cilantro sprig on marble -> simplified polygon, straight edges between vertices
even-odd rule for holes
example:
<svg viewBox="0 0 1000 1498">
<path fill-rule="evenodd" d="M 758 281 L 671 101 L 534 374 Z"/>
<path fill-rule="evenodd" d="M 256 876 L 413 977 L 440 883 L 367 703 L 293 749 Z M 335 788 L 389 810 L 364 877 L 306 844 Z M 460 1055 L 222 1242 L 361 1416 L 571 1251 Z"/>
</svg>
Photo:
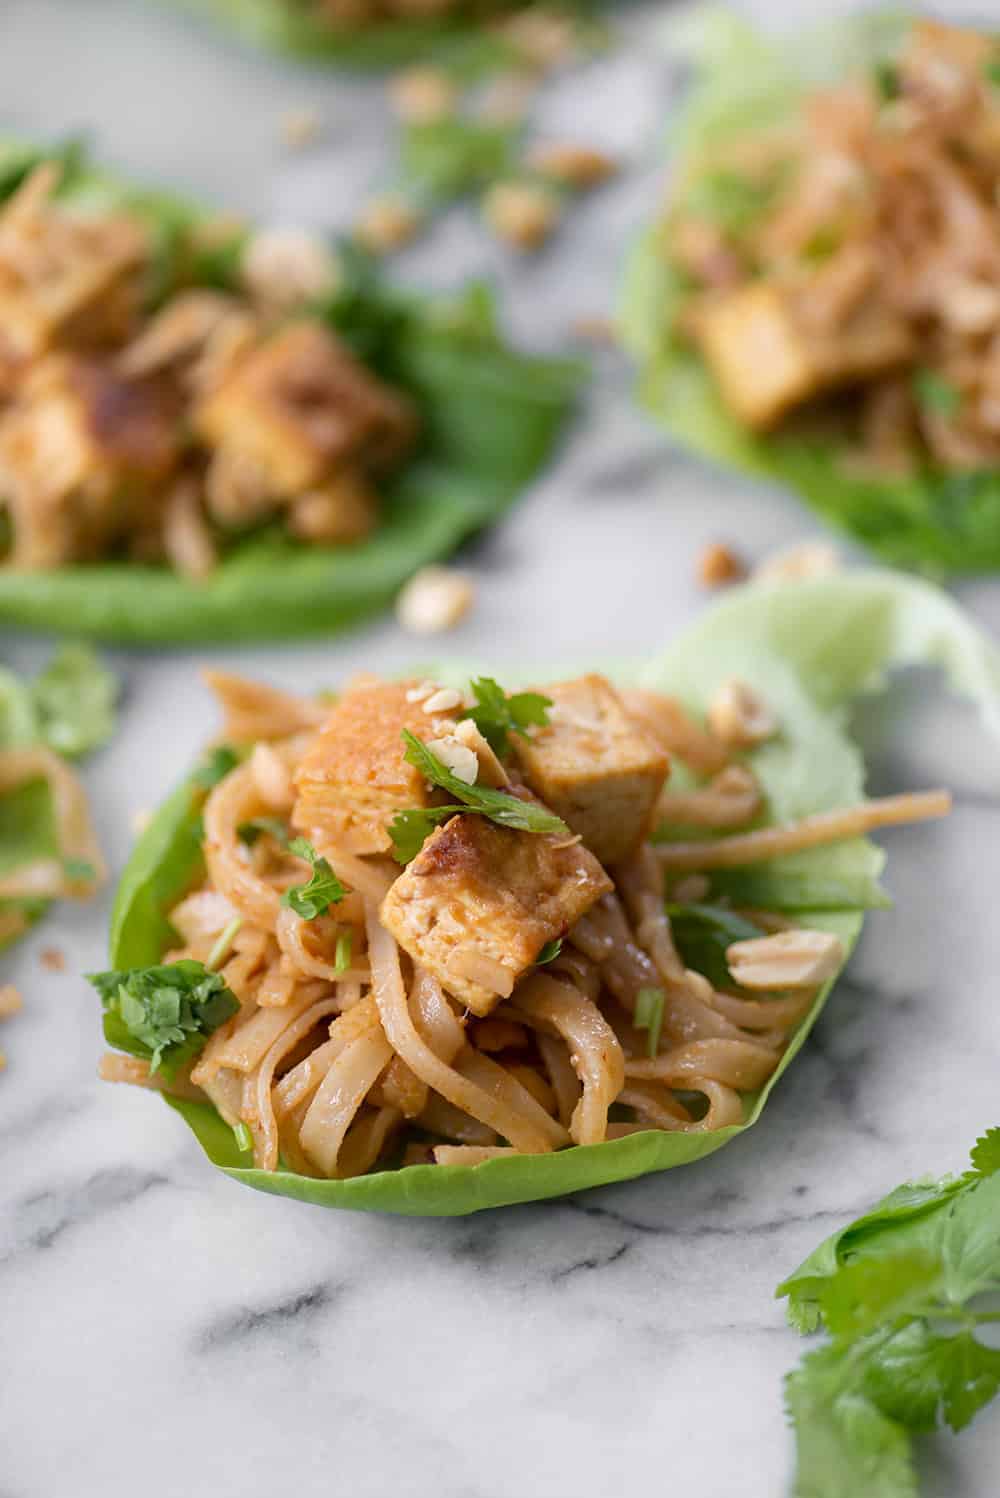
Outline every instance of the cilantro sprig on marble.
<svg viewBox="0 0 1000 1498">
<path fill-rule="evenodd" d="M 789 1319 L 802 1331 L 826 1329 L 828 1343 L 807 1355 L 786 1382 L 786 1399 L 797 1443 L 797 1498 L 915 1498 L 919 1491 L 911 1437 L 946 1424 L 959 1432 L 1000 1389 L 1000 1349 L 986 1345 L 977 1334 L 1000 1317 L 982 1298 L 1000 1290 L 1000 1129 L 992 1129 L 976 1143 L 968 1172 L 957 1178 L 901 1186 L 859 1220 L 825 1241 L 776 1292 L 789 1298 Z"/>
<path fill-rule="evenodd" d="M 445 806 L 406 809 L 398 812 L 389 827 L 394 857 L 402 864 L 408 863 L 420 850 L 425 839 L 439 823 L 458 813 L 473 813 L 485 816 L 498 825 L 517 830 L 544 835 L 570 835 L 567 825 L 558 817 L 536 802 L 523 800 L 505 791 L 467 783 L 451 771 L 429 747 L 405 728 L 401 734 L 406 747 L 405 760 L 419 770 L 428 784 L 448 792 L 454 802 Z"/>
<path fill-rule="evenodd" d="M 552 699 L 536 692 L 521 692 L 508 695 L 494 679 L 486 677 L 472 679 L 470 685 L 477 704 L 466 710 L 461 717 L 471 719 L 497 755 L 503 757 L 508 749 L 509 735 L 513 732 L 523 732 L 531 726 L 545 727 L 549 722 L 549 710 L 553 705 Z"/>
<path fill-rule="evenodd" d="M 345 897 L 346 890 L 326 858 L 318 854 L 313 846 L 305 838 L 297 837 L 288 842 L 288 851 L 309 863 L 314 872 L 308 882 L 290 887 L 282 894 L 281 903 L 305 920 L 312 920 L 325 914 L 331 905 L 338 903 Z"/>
</svg>

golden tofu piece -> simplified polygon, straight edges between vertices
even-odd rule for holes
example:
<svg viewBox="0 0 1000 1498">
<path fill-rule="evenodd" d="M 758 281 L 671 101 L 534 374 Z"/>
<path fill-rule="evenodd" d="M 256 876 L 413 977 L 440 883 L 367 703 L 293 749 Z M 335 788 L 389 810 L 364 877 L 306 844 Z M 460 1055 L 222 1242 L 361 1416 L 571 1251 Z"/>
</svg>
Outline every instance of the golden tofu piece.
<svg viewBox="0 0 1000 1498">
<path fill-rule="evenodd" d="M 124 381 L 109 364 L 75 355 L 51 355 L 36 366 L 21 385 L 17 399 L 0 423 L 0 478 L 13 518 L 12 565 L 31 569 L 96 557 L 143 519 L 155 515 L 158 490 L 173 471 L 180 456 L 179 422 L 172 401 L 154 384 Z"/>
<path fill-rule="evenodd" d="M 725 402 L 741 422 L 758 431 L 774 426 L 791 408 L 815 394 L 818 381 L 806 341 L 798 331 L 784 298 L 775 287 L 760 281 L 709 300 L 698 318 L 697 337 L 703 354 L 720 387 Z"/>
<path fill-rule="evenodd" d="M 834 332 L 812 330 L 797 313 L 794 296 L 768 282 L 757 282 L 707 301 L 697 319 L 695 335 L 727 405 L 745 425 L 760 432 L 774 427 L 791 409 L 832 389 L 883 373 L 906 361 L 912 355 L 912 337 L 904 321 L 872 298 L 865 301 Z M 797 291 L 796 296 L 808 300 L 807 288 Z"/>
<path fill-rule="evenodd" d="M 196 407 L 193 420 L 197 435 L 214 450 L 215 480 L 209 475 L 210 502 L 225 511 L 227 491 L 256 492 L 275 504 L 288 502 L 349 469 L 368 471 L 391 468 L 409 447 L 415 433 L 415 418 L 409 402 L 372 376 L 330 330 L 318 323 L 302 322 L 287 327 L 246 353 Z"/>
<path fill-rule="evenodd" d="M 613 884 L 592 854 L 578 842 L 500 827 L 480 815 L 457 815 L 428 838 L 419 854 L 392 885 L 381 906 L 381 920 L 412 959 L 436 976 L 445 988 L 478 1016 L 488 1015 L 536 960 L 545 943 L 564 936 L 578 920 Z"/>
<path fill-rule="evenodd" d="M 530 736 L 514 735 L 512 742 L 520 769 L 532 790 L 577 833 L 602 864 L 611 865 L 628 857 L 651 830 L 656 804 L 669 771 L 669 755 L 639 722 L 630 717 L 619 694 L 603 676 L 592 674 L 572 681 L 560 682 L 542 689 L 554 702 L 548 726 L 531 730 Z"/>
<path fill-rule="evenodd" d="M 294 827 L 318 840 L 361 855 L 385 852 L 392 846 L 387 827 L 398 810 L 428 805 L 430 794 L 421 773 L 404 759 L 403 728 L 428 743 L 453 727 L 459 708 L 428 713 L 423 709 L 431 694 L 412 702 L 406 694 L 418 688 L 417 682 L 385 683 L 370 679 L 352 685 L 341 697 L 295 773 L 297 799 L 292 818 Z"/>
</svg>

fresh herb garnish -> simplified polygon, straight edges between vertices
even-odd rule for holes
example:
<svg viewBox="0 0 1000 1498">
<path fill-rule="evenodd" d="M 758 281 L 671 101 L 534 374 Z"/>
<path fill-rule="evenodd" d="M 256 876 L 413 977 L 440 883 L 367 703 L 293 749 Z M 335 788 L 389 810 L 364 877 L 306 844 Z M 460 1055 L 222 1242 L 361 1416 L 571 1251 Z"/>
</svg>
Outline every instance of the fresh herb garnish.
<svg viewBox="0 0 1000 1498">
<path fill-rule="evenodd" d="M 1000 59 L 995 58 L 985 61 L 982 68 L 983 74 L 987 81 L 996 87 L 1000 87 Z"/>
<path fill-rule="evenodd" d="M 269 836 L 284 848 L 289 845 L 289 834 L 286 824 L 278 818 L 266 817 L 257 817 L 240 824 L 237 828 L 237 836 L 245 846 L 251 847 L 264 835 Z"/>
<path fill-rule="evenodd" d="M 234 938 L 241 928 L 243 923 L 243 918 L 237 915 L 233 917 L 219 934 L 207 958 L 206 965 L 210 971 L 216 970 L 229 954 Z"/>
<path fill-rule="evenodd" d="M 663 990 L 651 987 L 645 987 L 638 990 L 633 1017 L 634 1028 L 648 1030 L 647 1054 L 650 1059 L 656 1058 L 663 1019 L 665 998 Z"/>
<path fill-rule="evenodd" d="M 80 644 L 68 644 L 61 647 L 30 687 L 40 737 L 58 753 L 74 757 L 87 753 L 105 743 L 112 735 L 115 723 L 115 708 L 119 689 L 117 679 L 103 665 L 90 647 Z"/>
<path fill-rule="evenodd" d="M 430 808 L 408 808 L 396 813 L 388 829 L 393 845 L 393 858 L 404 866 L 414 859 L 435 827 L 455 814 L 466 809 L 463 805 L 448 805 Z"/>
<path fill-rule="evenodd" d="M 240 762 L 239 755 L 230 746 L 218 746 L 209 753 L 202 764 L 193 774 L 192 779 L 197 785 L 207 790 L 212 789 L 232 771 Z"/>
<path fill-rule="evenodd" d="M 902 90 L 900 70 L 897 65 L 884 59 L 875 63 L 872 70 L 872 81 L 877 96 L 882 104 L 888 104 L 899 98 Z"/>
<path fill-rule="evenodd" d="M 409 125 L 403 132 L 400 154 L 404 184 L 419 195 L 438 203 L 450 201 L 507 175 L 513 170 L 516 162 L 515 150 L 522 132 L 520 125 L 482 123 L 468 117 L 453 116 L 429 122 Z"/>
<path fill-rule="evenodd" d="M 232 1127 L 237 1146 L 241 1153 L 249 1153 L 253 1148 L 253 1137 L 246 1123 L 242 1121 Z"/>
<path fill-rule="evenodd" d="M 735 982 L 729 970 L 726 954 L 729 947 L 734 942 L 756 938 L 765 935 L 761 929 L 748 920 L 721 906 L 693 903 L 684 905 L 668 904 L 666 908 L 670 920 L 674 943 L 686 967 L 703 974 L 717 988 L 731 987 Z"/>
<path fill-rule="evenodd" d="M 336 942 L 334 968 L 335 973 L 339 976 L 346 972 L 350 965 L 353 948 L 353 932 L 349 930 L 339 934 Z"/>
<path fill-rule="evenodd" d="M 310 864 L 314 873 L 307 883 L 291 887 L 282 894 L 281 903 L 305 920 L 311 920 L 324 915 L 332 904 L 336 904 L 344 898 L 346 891 L 326 858 L 321 856 L 305 838 L 297 837 L 288 844 L 289 851 Z"/>
<path fill-rule="evenodd" d="M 536 802 L 521 799 L 507 792 L 487 787 L 469 784 L 456 775 L 416 736 L 404 729 L 401 733 L 406 746 L 405 760 L 419 770 L 429 784 L 448 791 L 464 810 L 479 813 L 501 826 L 530 833 L 569 835 L 569 829 L 560 818 Z"/>
<path fill-rule="evenodd" d="M 789 1317 L 801 1331 L 824 1327 L 830 1341 L 805 1357 L 786 1382 L 787 1405 L 795 1429 L 798 1463 L 796 1493 L 820 1498 L 914 1498 L 918 1490 L 911 1446 L 911 1434 L 934 1430 L 942 1421 L 959 1432 L 1000 1389 L 1000 1350 L 986 1346 L 974 1333 L 998 1316 L 982 1304 L 982 1297 L 1000 1290 L 1000 1129 L 991 1129 L 972 1149 L 971 1169 L 957 1179 L 899 1187 L 868 1214 L 824 1242 L 776 1292 L 789 1298 Z"/>
<path fill-rule="evenodd" d="M 530 726 L 547 726 L 549 719 L 548 711 L 553 705 L 552 699 L 535 692 L 522 692 L 508 695 L 493 678 L 481 677 L 472 680 L 471 687 L 477 705 L 465 711 L 461 716 L 472 720 L 497 755 L 502 757 L 506 753 L 510 732 L 522 732 Z"/>
<path fill-rule="evenodd" d="M 63 861 L 63 869 L 67 879 L 73 883 L 81 883 L 86 884 L 96 882 L 97 872 L 93 864 L 87 860 L 76 858 L 68 858 Z"/>
<path fill-rule="evenodd" d="M 562 938 L 557 938 L 544 944 L 535 960 L 535 966 L 545 965 L 553 961 L 560 955 L 563 943 Z"/>
<path fill-rule="evenodd" d="M 947 420 L 953 419 L 962 404 L 961 393 L 953 383 L 935 371 L 927 368 L 922 368 L 915 371 L 912 377 L 912 386 L 915 397 L 923 410 Z"/>
<path fill-rule="evenodd" d="M 210 1034 L 238 1011 L 239 1003 L 221 976 L 193 959 L 183 959 L 175 963 L 128 970 L 116 970 L 86 975 L 101 997 L 105 1012 L 104 1023 L 106 1040 L 115 1047 L 149 1059 L 151 1072 L 161 1071 L 170 1081 L 182 1064 L 198 1055 Z"/>
</svg>

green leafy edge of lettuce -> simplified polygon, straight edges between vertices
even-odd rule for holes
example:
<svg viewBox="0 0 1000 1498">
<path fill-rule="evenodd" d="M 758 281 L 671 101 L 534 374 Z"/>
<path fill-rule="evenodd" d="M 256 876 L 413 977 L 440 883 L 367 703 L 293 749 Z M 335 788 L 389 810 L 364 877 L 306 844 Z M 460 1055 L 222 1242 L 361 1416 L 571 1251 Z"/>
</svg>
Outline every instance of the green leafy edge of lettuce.
<svg viewBox="0 0 1000 1498">
<path fill-rule="evenodd" d="M 735 673 L 757 687 L 774 707 L 782 727 L 780 735 L 755 753 L 752 763 L 766 790 L 772 818 L 779 821 L 854 803 L 864 794 L 864 762 L 845 729 L 848 704 L 859 693 L 879 688 L 889 667 L 919 663 L 940 666 L 953 687 L 978 702 L 992 730 L 1000 734 L 1000 656 L 956 607 L 930 584 L 875 571 L 772 588 L 744 588 L 716 607 L 665 652 L 638 669 L 616 673 L 622 679 L 675 693 L 694 711 L 703 711 L 715 687 Z M 710 1134 L 645 1132 L 596 1146 L 575 1147 L 545 1157 L 500 1157 L 476 1167 L 413 1166 L 344 1181 L 318 1181 L 282 1171 L 271 1174 L 248 1167 L 229 1130 L 209 1105 L 168 1099 L 190 1125 L 211 1161 L 235 1179 L 258 1189 L 320 1205 L 416 1215 L 459 1215 L 490 1207 L 557 1196 L 692 1162 L 725 1145 L 757 1121 L 773 1089 L 798 1051 L 829 995 L 831 983 L 823 989 L 766 1086 L 748 1097 L 745 1123 Z M 200 813 L 205 792 L 192 777 L 173 792 L 137 845 L 122 878 L 112 915 L 110 964 L 122 968 L 156 963 L 173 938 L 165 913 L 201 874 Z M 775 868 L 832 875 L 878 877 L 884 856 L 870 841 L 860 840 L 775 861 Z M 863 912 L 824 912 L 809 916 L 810 923 L 838 934 L 849 951 L 861 931 Z"/>
<path fill-rule="evenodd" d="M 368 261 L 345 253 L 343 285 L 324 311 L 335 328 L 385 377 L 406 389 L 416 401 L 424 424 L 421 451 L 384 490 L 383 516 L 373 536 L 358 544 L 336 548 L 299 545 L 273 528 L 250 536 L 233 547 L 207 582 L 193 583 L 163 567 L 113 561 L 29 573 L 0 568 L 0 621 L 36 629 L 134 643 L 291 638 L 349 627 L 387 606 L 406 579 L 422 566 L 449 555 L 467 536 L 499 519 L 544 465 L 575 402 L 585 374 L 580 361 L 533 356 L 513 350 L 499 336 L 492 301 L 484 287 L 471 286 L 457 298 L 430 300 L 388 288 Z M 124 206 L 150 221 L 162 250 L 162 279 L 169 285 L 174 260 L 205 213 L 166 193 L 138 191 L 91 167 L 69 148 L 67 196 L 86 203 Z M 0 145 L 0 198 L 51 151 L 9 141 Z M 239 241 L 235 236 L 229 252 L 199 266 L 200 279 L 225 286 Z"/>
<path fill-rule="evenodd" d="M 684 294 L 684 283 L 663 252 L 663 228 L 658 223 L 643 232 L 628 256 L 619 309 L 623 338 L 639 364 L 639 397 L 680 445 L 722 464 L 782 484 L 797 492 L 826 520 L 893 564 L 942 576 L 1000 568 L 1000 470 L 947 474 L 929 469 L 904 479 L 858 476 L 835 443 L 786 432 L 754 437 L 729 414 L 701 357 L 672 331 Z M 675 171 L 696 173 L 699 154 L 749 130 L 785 117 L 809 88 L 871 63 L 891 51 L 905 26 L 898 13 L 853 16 L 783 41 L 765 37 L 725 10 L 708 12 L 696 23 L 670 29 L 667 42 L 697 69 L 683 111 L 669 138 Z"/>
</svg>

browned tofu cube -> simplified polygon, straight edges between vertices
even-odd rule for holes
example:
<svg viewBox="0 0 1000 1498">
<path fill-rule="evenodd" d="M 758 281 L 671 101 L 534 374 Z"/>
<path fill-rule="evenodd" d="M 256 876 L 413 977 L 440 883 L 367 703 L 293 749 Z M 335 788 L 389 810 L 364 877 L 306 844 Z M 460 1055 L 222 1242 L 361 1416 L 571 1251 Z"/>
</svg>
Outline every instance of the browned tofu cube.
<svg viewBox="0 0 1000 1498">
<path fill-rule="evenodd" d="M 756 430 L 768 429 L 780 420 L 789 409 L 814 395 L 819 383 L 807 343 L 798 330 L 788 305 L 777 288 L 760 281 L 710 300 L 699 315 L 696 332 L 702 352 L 719 385 L 724 400 L 740 421 Z"/>
<path fill-rule="evenodd" d="M 0 424 L 0 469 L 14 521 L 13 564 L 22 567 L 41 567 L 98 556 L 122 533 L 156 512 L 158 490 L 179 459 L 179 426 L 172 402 L 155 386 L 122 380 L 109 365 L 74 355 L 53 355 L 39 363 L 20 387 L 17 400 Z"/>
<path fill-rule="evenodd" d="M 413 961 L 434 974 L 448 991 L 478 1015 L 487 1015 L 532 965 L 546 943 L 565 935 L 575 923 L 613 885 L 595 858 L 578 842 L 503 828 L 478 815 L 459 815 L 435 831 L 390 889 L 381 906 L 381 920 Z"/>
<path fill-rule="evenodd" d="M 239 488 L 253 487 L 274 502 L 287 502 L 348 469 L 374 470 L 393 466 L 408 448 L 416 429 L 411 405 L 372 376 L 330 330 L 315 322 L 288 326 L 242 357 L 196 409 L 193 423 L 198 434 L 215 452 L 213 464 L 226 474 L 239 475 Z"/>
<path fill-rule="evenodd" d="M 0 349 L 11 359 L 35 358 L 56 344 L 90 348 L 125 334 L 134 314 L 139 290 L 138 272 L 148 253 L 148 236 L 139 222 L 120 216 L 96 216 L 72 212 L 49 200 L 60 173 L 54 162 L 38 167 L 0 213 Z"/>
<path fill-rule="evenodd" d="M 403 728 L 429 743 L 453 726 L 459 708 L 428 713 L 423 709 L 433 694 L 411 701 L 407 694 L 421 691 L 417 682 L 385 683 L 367 679 L 349 688 L 334 707 L 329 718 L 300 764 L 295 777 L 297 796 L 292 822 L 300 831 L 360 855 L 387 851 L 392 845 L 387 827 L 398 810 L 428 805 L 429 792 L 421 773 L 404 759 Z"/>
<path fill-rule="evenodd" d="M 615 864 L 631 854 L 651 829 L 656 804 L 669 770 L 669 756 L 650 733 L 629 715 L 619 694 L 603 676 L 594 674 L 541 689 L 553 700 L 549 726 L 531 730 L 530 736 L 514 736 L 512 743 L 525 780 L 547 806 L 563 818 L 604 865 Z"/>
</svg>

